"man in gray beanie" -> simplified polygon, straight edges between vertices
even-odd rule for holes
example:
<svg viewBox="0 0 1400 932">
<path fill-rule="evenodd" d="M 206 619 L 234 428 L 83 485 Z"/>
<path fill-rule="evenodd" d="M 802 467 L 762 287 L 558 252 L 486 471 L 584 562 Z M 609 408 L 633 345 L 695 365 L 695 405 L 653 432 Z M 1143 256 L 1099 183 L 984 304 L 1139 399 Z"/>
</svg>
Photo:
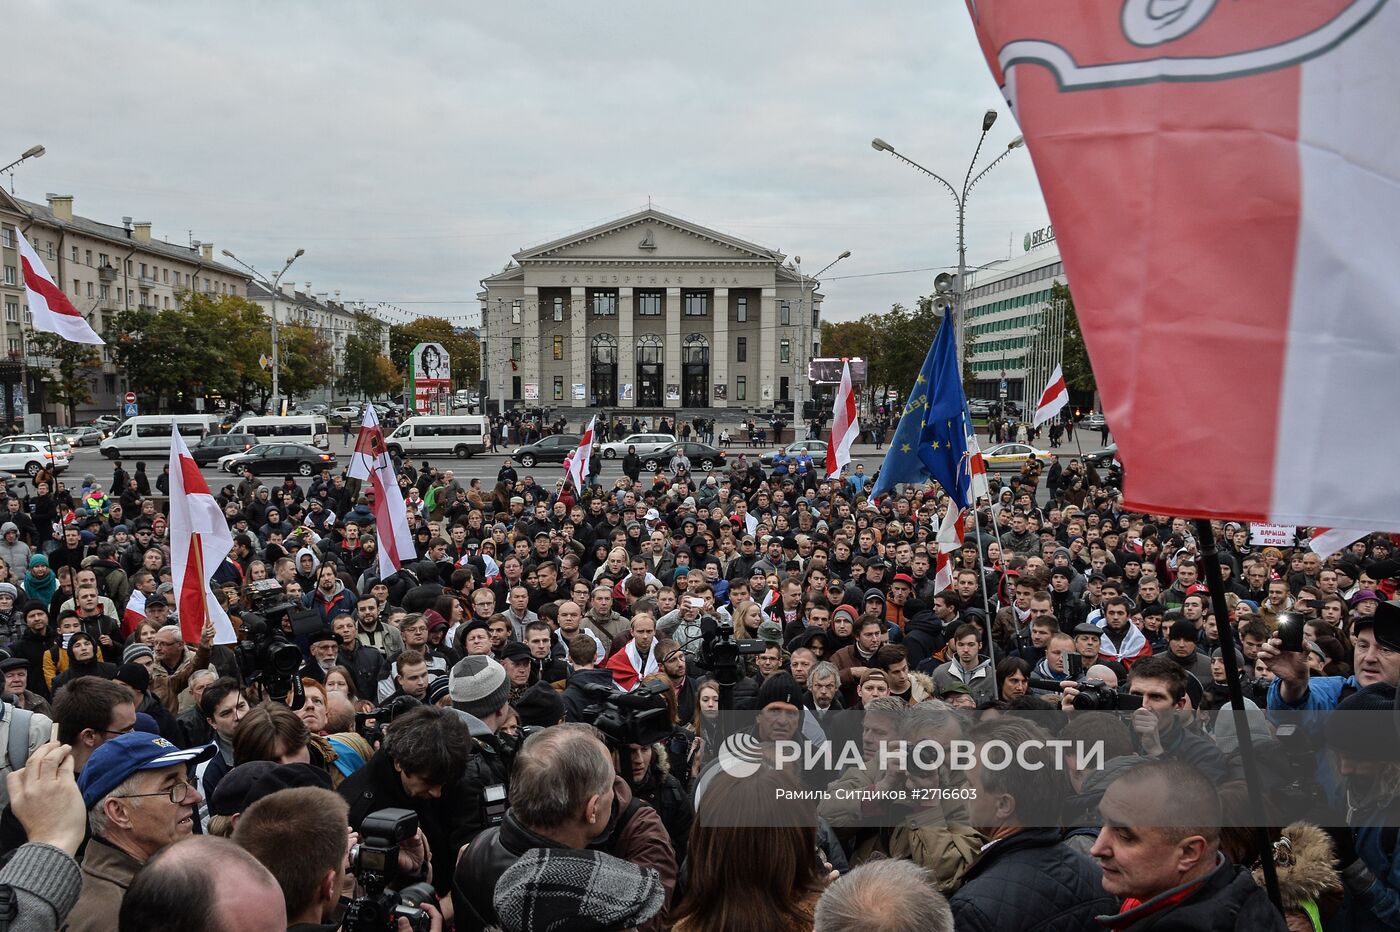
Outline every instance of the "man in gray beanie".
<svg viewBox="0 0 1400 932">
<path fill-rule="evenodd" d="M 465 775 L 453 790 L 466 838 L 499 823 L 507 806 L 506 794 L 514 755 L 513 746 L 498 739 L 496 734 L 509 716 L 508 698 L 510 683 L 503 666 L 489 655 L 471 655 L 458 662 L 450 671 L 448 691 L 453 713 L 466 722 L 476 746 L 467 764 Z"/>
</svg>

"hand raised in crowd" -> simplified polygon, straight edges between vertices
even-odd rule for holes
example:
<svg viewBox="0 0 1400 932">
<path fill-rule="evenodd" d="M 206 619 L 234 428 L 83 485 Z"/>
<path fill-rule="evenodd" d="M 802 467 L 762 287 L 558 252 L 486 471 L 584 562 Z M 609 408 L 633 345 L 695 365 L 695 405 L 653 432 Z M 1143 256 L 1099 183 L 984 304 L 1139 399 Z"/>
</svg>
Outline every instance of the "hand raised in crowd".
<svg viewBox="0 0 1400 932">
<path fill-rule="evenodd" d="M 87 812 L 75 778 L 71 747 L 56 740 L 57 725 L 54 725 L 54 739 L 37 749 L 21 770 L 7 774 L 6 781 L 12 810 L 24 828 L 30 841 L 48 843 L 74 856 L 84 839 L 87 825 Z"/>
</svg>

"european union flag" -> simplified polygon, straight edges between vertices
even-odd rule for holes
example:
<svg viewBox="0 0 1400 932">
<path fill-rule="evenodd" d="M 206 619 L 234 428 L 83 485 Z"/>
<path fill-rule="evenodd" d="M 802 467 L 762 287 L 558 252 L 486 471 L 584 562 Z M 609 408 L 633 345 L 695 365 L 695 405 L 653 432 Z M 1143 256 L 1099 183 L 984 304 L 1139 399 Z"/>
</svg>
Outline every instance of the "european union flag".
<svg viewBox="0 0 1400 932">
<path fill-rule="evenodd" d="M 932 478 L 944 488 L 958 508 L 967 508 L 966 474 L 959 471 L 967 451 L 966 403 L 957 366 L 954 327 L 952 320 L 945 315 L 922 367 L 895 432 L 871 494 L 872 498 L 890 491 L 899 483 L 920 483 Z"/>
</svg>

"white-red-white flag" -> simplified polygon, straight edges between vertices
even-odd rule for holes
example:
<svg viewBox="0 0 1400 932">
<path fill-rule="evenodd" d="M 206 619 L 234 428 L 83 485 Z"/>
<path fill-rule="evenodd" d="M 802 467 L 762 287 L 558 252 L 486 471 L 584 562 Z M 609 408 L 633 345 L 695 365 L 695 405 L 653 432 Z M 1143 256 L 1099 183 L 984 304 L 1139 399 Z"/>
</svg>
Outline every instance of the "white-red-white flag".
<svg viewBox="0 0 1400 932">
<path fill-rule="evenodd" d="M 1278 0 L 1255 2 L 1131 0 L 1056 4 L 1053 17 L 1040 0 L 967 0 L 982 50 L 1020 125 L 1039 178 L 1101 396 L 1125 467 L 1124 508 L 1141 512 L 1304 526 L 1400 530 L 1400 488 L 1394 478 L 1400 435 L 1374 426 L 1393 422 L 1400 381 L 1400 265 L 1394 258 L 1395 218 L 1400 215 L 1400 161 L 1395 156 L 1400 78 L 1400 3 L 1377 0 Z M 1367 436 L 1365 455 L 1338 437 Z"/>
<path fill-rule="evenodd" d="M 33 329 L 56 334 L 71 342 L 102 345 L 103 341 L 54 281 L 24 233 L 17 228 L 15 236 Z"/>
<path fill-rule="evenodd" d="M 1068 404 L 1068 390 L 1060 366 L 1056 366 L 1045 389 L 1040 398 L 1033 419 L 1033 427 L 1038 427 L 1058 414 Z"/>
<path fill-rule="evenodd" d="M 375 530 L 380 578 L 385 579 L 397 572 L 404 562 L 415 560 L 417 556 L 408 524 L 406 508 L 384 440 L 374 407 L 366 403 L 360 429 L 347 473 L 348 477 L 368 482 L 373 492 L 372 512 L 375 516 Z"/>
<path fill-rule="evenodd" d="M 950 500 L 940 526 L 936 540 L 938 546 L 935 569 L 934 592 L 939 592 L 951 587 L 953 579 L 953 556 L 961 548 L 965 533 L 964 511 L 957 509 Z"/>
<path fill-rule="evenodd" d="M 209 580 L 233 547 L 233 538 L 222 509 L 214 498 L 178 430 L 173 424 L 169 469 L 169 519 L 173 592 L 183 638 L 187 643 L 197 643 L 207 622 L 213 620 L 216 644 L 235 644 L 237 639 L 227 614 L 212 595 Z"/>
<path fill-rule="evenodd" d="M 146 594 L 138 589 L 133 589 L 123 610 L 123 615 L 121 623 L 121 632 L 124 638 L 128 637 L 132 634 L 139 623 L 146 618 Z"/>
<path fill-rule="evenodd" d="M 1346 548 L 1356 541 L 1367 536 L 1370 532 L 1356 529 L 1336 528 L 1320 528 L 1314 528 L 1310 541 L 1310 548 L 1324 559 Z"/>
<path fill-rule="evenodd" d="M 573 451 L 571 459 L 567 467 L 568 478 L 572 480 L 577 491 L 581 496 L 588 478 L 596 420 L 596 414 L 588 423 L 580 439 L 579 446 Z"/>
<path fill-rule="evenodd" d="M 991 498 L 985 460 L 976 439 L 975 431 L 969 430 L 966 443 L 968 451 L 964 459 L 968 476 L 968 491 L 967 500 L 970 506 L 974 507 L 981 498 Z"/>
<path fill-rule="evenodd" d="M 851 460 L 850 450 L 860 430 L 856 402 L 852 385 L 849 361 L 843 360 L 842 375 L 834 403 L 832 427 L 827 441 L 826 467 L 828 479 L 839 477 L 841 471 Z"/>
</svg>

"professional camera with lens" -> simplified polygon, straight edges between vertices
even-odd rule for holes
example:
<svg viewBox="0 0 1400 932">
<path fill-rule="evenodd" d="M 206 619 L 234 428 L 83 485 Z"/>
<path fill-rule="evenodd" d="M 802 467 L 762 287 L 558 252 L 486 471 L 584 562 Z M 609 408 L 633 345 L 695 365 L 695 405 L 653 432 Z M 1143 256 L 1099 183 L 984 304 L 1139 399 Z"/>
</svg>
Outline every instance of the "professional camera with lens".
<svg viewBox="0 0 1400 932">
<path fill-rule="evenodd" d="M 402 695 L 392 698 L 371 712 L 355 713 L 355 731 L 376 749 L 383 740 L 385 728 L 396 718 L 404 715 L 423 704 L 412 696 Z"/>
<path fill-rule="evenodd" d="M 431 918 L 420 906 L 435 895 L 431 884 L 419 881 L 398 889 L 403 880 L 418 880 L 399 876 L 398 857 L 400 844 L 412 838 L 418 831 L 418 815 L 410 809 L 382 809 L 367 815 L 359 829 L 360 841 L 350 850 L 350 870 L 363 890 L 363 894 L 348 903 L 341 932 L 376 932 L 398 929 L 398 919 L 405 919 L 410 929 L 421 932 L 430 928 Z"/>
<path fill-rule="evenodd" d="M 1078 692 L 1072 703 L 1075 710 L 1088 711 L 1109 711 L 1134 710 L 1141 707 L 1141 697 L 1119 691 L 1100 680 L 1090 679 L 1079 684 Z"/>
<path fill-rule="evenodd" d="M 701 643 L 695 659 L 698 666 L 711 673 L 716 683 L 722 687 L 732 687 L 742 679 L 741 656 L 762 654 L 768 643 L 759 639 L 735 639 L 732 623 L 725 619 L 706 614 L 701 619 Z"/>
<path fill-rule="evenodd" d="M 1074 709 L 1084 711 L 1132 711 L 1142 706 L 1141 697 L 1119 691 L 1098 679 L 1088 679 L 1075 683 L 1078 693 L 1072 702 Z M 1059 696 L 1063 684 L 1057 681 L 1033 678 L 1029 682 L 1030 688 Z"/>
</svg>

